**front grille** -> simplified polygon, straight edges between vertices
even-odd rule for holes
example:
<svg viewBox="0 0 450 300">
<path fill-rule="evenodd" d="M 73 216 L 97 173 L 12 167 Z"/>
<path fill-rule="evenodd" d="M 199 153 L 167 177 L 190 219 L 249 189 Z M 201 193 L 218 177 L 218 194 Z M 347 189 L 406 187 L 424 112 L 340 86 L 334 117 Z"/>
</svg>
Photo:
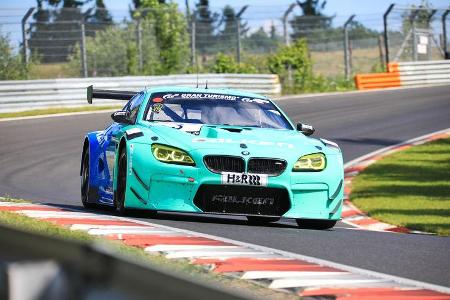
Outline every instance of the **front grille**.
<svg viewBox="0 0 450 300">
<path fill-rule="evenodd" d="M 204 212 L 249 215 L 276 216 L 279 217 L 285 214 L 290 209 L 290 202 L 288 193 L 286 189 L 278 188 L 259 187 L 231 185 L 202 185 L 199 189 L 194 199 L 194 204 Z"/>
<path fill-rule="evenodd" d="M 248 173 L 266 174 L 274 176 L 280 175 L 285 169 L 287 164 L 286 161 L 279 159 L 254 158 L 253 158 L 249 160 L 248 165 Z"/>
<path fill-rule="evenodd" d="M 228 172 L 236 172 L 240 173 L 245 172 L 245 163 L 243 158 L 235 156 L 204 156 L 204 162 L 207 168 L 211 171 L 215 173 Z"/>
</svg>

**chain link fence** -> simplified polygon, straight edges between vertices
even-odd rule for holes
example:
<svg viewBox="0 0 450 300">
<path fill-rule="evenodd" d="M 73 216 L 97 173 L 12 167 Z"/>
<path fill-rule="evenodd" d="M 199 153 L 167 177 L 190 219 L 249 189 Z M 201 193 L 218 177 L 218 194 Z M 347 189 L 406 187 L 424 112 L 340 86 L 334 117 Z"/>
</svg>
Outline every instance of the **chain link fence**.
<svg viewBox="0 0 450 300">
<path fill-rule="evenodd" d="M 450 9 L 421 7 L 423 6 L 413 7 L 404 7 L 392 5 L 387 10 L 385 14 L 385 23 L 386 28 L 385 37 L 387 41 L 388 62 L 398 62 L 419 61 L 440 60 L 449 58 L 448 50 L 449 42 L 447 29 L 450 21 L 448 17 Z"/>
<path fill-rule="evenodd" d="M 350 16 L 303 16 L 296 4 L 286 7 L 279 6 L 267 7 L 244 7 L 239 13 L 229 6 L 214 12 L 197 7 L 190 13 L 179 13 L 181 17 L 171 17 L 167 20 L 160 19 L 150 10 L 118 13 L 99 10 L 94 12 L 75 9 L 44 10 L 30 9 L 21 13 L 22 22 L 8 20 L 7 24 L 0 25 L 3 31 L 13 28 L 14 33 L 22 32 L 21 42 L 16 44 L 26 60 L 39 63 L 41 74 L 36 77 L 51 77 L 56 72 L 58 77 L 93 76 L 154 75 L 172 73 L 220 72 L 220 59 L 225 57 L 224 63 L 234 63 L 243 67 L 235 72 L 266 73 L 271 72 L 266 61 L 282 47 L 302 38 L 307 40 L 315 74 L 335 78 L 350 78 L 355 73 L 379 71 L 383 69 L 386 61 L 403 61 L 441 59 L 445 56 L 446 38 L 443 28 L 446 23 L 446 10 L 415 8 L 392 8 L 386 16 L 387 30 L 383 36 L 383 16 L 379 14 Z M 160 35 L 162 22 L 168 22 L 167 28 L 174 28 L 169 37 Z M 272 9 L 270 18 L 261 12 Z M 0 23 L 5 21 L 1 12 Z M 172 68 L 162 68 L 169 63 Z M 48 74 L 42 71 L 48 69 Z"/>
</svg>

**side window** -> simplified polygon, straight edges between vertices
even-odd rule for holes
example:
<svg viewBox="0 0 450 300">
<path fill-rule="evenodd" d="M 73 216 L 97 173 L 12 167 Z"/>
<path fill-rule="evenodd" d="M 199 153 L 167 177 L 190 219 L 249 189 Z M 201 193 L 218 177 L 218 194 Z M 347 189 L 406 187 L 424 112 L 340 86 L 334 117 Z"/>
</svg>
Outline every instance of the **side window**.
<svg viewBox="0 0 450 300">
<path fill-rule="evenodd" d="M 140 93 L 138 94 L 132 98 L 126 106 L 126 111 L 128 112 L 131 119 L 134 123 L 136 120 L 137 116 L 140 106 L 145 98 L 143 93 Z"/>
</svg>

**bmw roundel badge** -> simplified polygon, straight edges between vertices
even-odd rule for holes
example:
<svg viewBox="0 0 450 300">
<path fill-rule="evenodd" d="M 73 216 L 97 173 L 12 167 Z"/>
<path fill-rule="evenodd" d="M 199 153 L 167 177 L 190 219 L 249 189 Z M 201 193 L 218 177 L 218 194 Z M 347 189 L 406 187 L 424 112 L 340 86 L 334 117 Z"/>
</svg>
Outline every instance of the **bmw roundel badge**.
<svg viewBox="0 0 450 300">
<path fill-rule="evenodd" d="M 241 151 L 242 155 L 248 155 L 251 153 L 247 151 L 242 151 L 242 153 Z"/>
</svg>

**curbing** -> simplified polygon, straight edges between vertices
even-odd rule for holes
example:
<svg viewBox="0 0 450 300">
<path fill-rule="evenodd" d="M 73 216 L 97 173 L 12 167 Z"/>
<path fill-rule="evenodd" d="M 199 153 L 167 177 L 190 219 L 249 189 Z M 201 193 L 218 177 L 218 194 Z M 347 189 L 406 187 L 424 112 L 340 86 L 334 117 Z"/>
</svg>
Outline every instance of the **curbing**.
<svg viewBox="0 0 450 300">
<path fill-rule="evenodd" d="M 391 146 L 383 148 L 358 158 L 349 162 L 344 165 L 344 178 L 345 183 L 344 196 L 344 204 L 342 214 L 342 222 L 346 223 L 355 227 L 367 230 L 391 232 L 403 233 L 432 234 L 419 231 L 412 231 L 407 228 L 393 225 L 382 222 L 368 216 L 349 201 L 349 197 L 351 192 L 353 178 L 370 165 L 374 163 L 388 155 L 410 148 L 410 147 L 443 138 L 450 137 L 450 128 L 445 129 L 425 135 Z"/>
<path fill-rule="evenodd" d="M 223 238 L 127 218 L 59 208 L 47 205 L 0 202 L 0 211 L 9 211 L 46 221 L 75 230 L 83 230 L 93 235 L 101 235 L 107 239 L 119 240 L 128 245 L 143 248 L 149 253 L 160 253 L 165 255 L 167 259 L 187 259 L 192 264 L 203 266 L 213 272 L 249 280 L 273 289 L 279 289 L 295 293 L 300 296 L 307 296 L 317 298 L 328 296 L 340 297 L 344 290 L 345 297 L 357 297 L 363 294 L 370 297 L 385 296 L 395 297 L 402 295 L 419 299 L 428 299 L 433 296 L 442 299 L 450 299 L 450 288 L 439 286 L 365 270 L 297 254 Z"/>
</svg>

